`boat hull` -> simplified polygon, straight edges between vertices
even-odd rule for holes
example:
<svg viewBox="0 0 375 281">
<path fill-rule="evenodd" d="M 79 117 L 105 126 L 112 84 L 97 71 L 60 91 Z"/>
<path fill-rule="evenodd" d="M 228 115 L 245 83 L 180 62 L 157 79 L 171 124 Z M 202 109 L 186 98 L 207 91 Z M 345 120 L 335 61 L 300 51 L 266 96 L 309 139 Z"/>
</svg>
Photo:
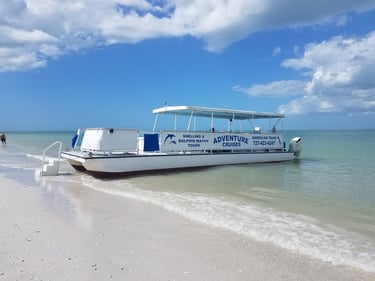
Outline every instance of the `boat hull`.
<svg viewBox="0 0 375 281">
<path fill-rule="evenodd" d="M 111 156 L 87 156 L 78 152 L 65 152 L 61 155 L 73 166 L 79 166 L 81 170 L 85 170 L 90 173 L 97 175 L 112 174 L 130 174 L 142 172 L 165 170 L 195 168 L 224 165 L 245 164 L 253 163 L 289 161 L 295 158 L 293 152 L 266 152 L 236 153 L 212 153 L 192 154 L 188 153 L 178 154 L 158 154 Z"/>
</svg>

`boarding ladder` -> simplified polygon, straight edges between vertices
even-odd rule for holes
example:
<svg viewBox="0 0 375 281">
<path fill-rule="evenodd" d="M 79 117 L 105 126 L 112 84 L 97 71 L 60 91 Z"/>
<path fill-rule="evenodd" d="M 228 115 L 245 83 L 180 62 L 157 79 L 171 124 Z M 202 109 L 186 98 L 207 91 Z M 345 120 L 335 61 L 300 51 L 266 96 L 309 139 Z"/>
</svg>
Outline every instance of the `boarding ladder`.
<svg viewBox="0 0 375 281">
<path fill-rule="evenodd" d="M 44 149 L 43 152 L 42 165 L 41 169 L 36 170 L 36 176 L 51 176 L 58 175 L 59 171 L 60 161 L 60 156 L 62 148 L 62 142 L 60 141 L 56 141 Z M 58 145 L 58 156 L 55 158 L 49 158 L 47 162 L 46 158 L 46 155 L 47 151 Z"/>
</svg>

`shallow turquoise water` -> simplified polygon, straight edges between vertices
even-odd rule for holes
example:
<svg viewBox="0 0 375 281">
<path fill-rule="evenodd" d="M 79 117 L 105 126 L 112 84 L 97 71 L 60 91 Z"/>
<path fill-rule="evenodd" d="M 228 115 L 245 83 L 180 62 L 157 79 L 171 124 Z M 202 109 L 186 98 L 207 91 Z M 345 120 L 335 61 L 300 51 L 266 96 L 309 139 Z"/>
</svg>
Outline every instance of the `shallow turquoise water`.
<svg viewBox="0 0 375 281">
<path fill-rule="evenodd" d="M 304 142 L 304 149 L 300 160 L 282 163 L 240 165 L 216 167 L 187 172 L 165 173 L 117 179 L 103 180 L 78 173 L 54 177 L 53 182 L 75 181 L 87 188 L 156 204 L 180 215 L 196 221 L 243 234 L 254 239 L 271 243 L 284 248 L 337 264 L 348 265 L 375 272 L 375 153 L 372 148 L 375 137 L 375 130 L 360 130 L 358 131 L 289 131 L 287 139 L 300 135 Z M 34 167 L 39 167 L 43 148 L 55 140 L 63 140 L 64 148 L 69 147 L 71 138 L 74 132 L 21 132 L 8 134 L 8 144 L 0 147 L 0 172 L 14 178 L 32 177 Z M 67 165 L 62 165 L 62 171 L 73 172 Z"/>
</svg>

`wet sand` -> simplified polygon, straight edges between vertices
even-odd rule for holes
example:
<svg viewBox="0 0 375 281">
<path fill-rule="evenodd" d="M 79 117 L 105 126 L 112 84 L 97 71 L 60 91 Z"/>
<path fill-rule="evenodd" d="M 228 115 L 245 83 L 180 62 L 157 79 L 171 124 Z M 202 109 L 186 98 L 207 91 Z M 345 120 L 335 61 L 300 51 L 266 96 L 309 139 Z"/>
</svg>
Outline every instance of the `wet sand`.
<svg viewBox="0 0 375 281">
<path fill-rule="evenodd" d="M 349 267 L 336 266 L 289 252 L 265 243 L 256 242 L 237 234 L 193 222 L 153 205 L 96 191 L 68 182 L 63 184 L 50 181 L 39 186 L 16 182 L 0 175 L 0 280 L 131 280 L 289 280 L 375 280 L 375 274 L 363 272 Z"/>
</svg>

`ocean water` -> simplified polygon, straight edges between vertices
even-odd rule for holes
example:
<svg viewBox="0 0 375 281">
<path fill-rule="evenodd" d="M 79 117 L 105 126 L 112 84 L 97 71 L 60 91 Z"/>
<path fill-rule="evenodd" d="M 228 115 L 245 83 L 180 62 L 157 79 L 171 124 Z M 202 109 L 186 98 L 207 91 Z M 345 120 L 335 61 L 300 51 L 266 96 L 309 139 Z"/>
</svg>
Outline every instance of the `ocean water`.
<svg viewBox="0 0 375 281">
<path fill-rule="evenodd" d="M 121 196 L 155 205 L 194 221 L 241 234 L 255 240 L 273 244 L 284 249 L 338 265 L 344 265 L 375 273 L 375 152 L 373 148 L 375 137 L 375 130 L 358 130 L 356 131 L 287 131 L 287 139 L 297 136 L 302 137 L 304 144 L 301 159 L 290 162 L 225 166 L 186 171 L 137 176 L 128 178 L 98 179 L 71 169 L 67 163 L 61 163 L 61 175 L 54 177 L 45 177 L 42 181 L 34 180 L 34 169 L 40 167 L 43 149 L 55 140 L 62 140 L 64 149 L 68 147 L 74 132 L 12 132 L 7 134 L 9 144 L 0 146 L 0 173 L 19 181 L 34 181 L 35 188 L 43 188 L 46 182 L 61 189 L 68 182 L 76 184 L 77 188 L 88 188 L 115 196 Z"/>
</svg>

